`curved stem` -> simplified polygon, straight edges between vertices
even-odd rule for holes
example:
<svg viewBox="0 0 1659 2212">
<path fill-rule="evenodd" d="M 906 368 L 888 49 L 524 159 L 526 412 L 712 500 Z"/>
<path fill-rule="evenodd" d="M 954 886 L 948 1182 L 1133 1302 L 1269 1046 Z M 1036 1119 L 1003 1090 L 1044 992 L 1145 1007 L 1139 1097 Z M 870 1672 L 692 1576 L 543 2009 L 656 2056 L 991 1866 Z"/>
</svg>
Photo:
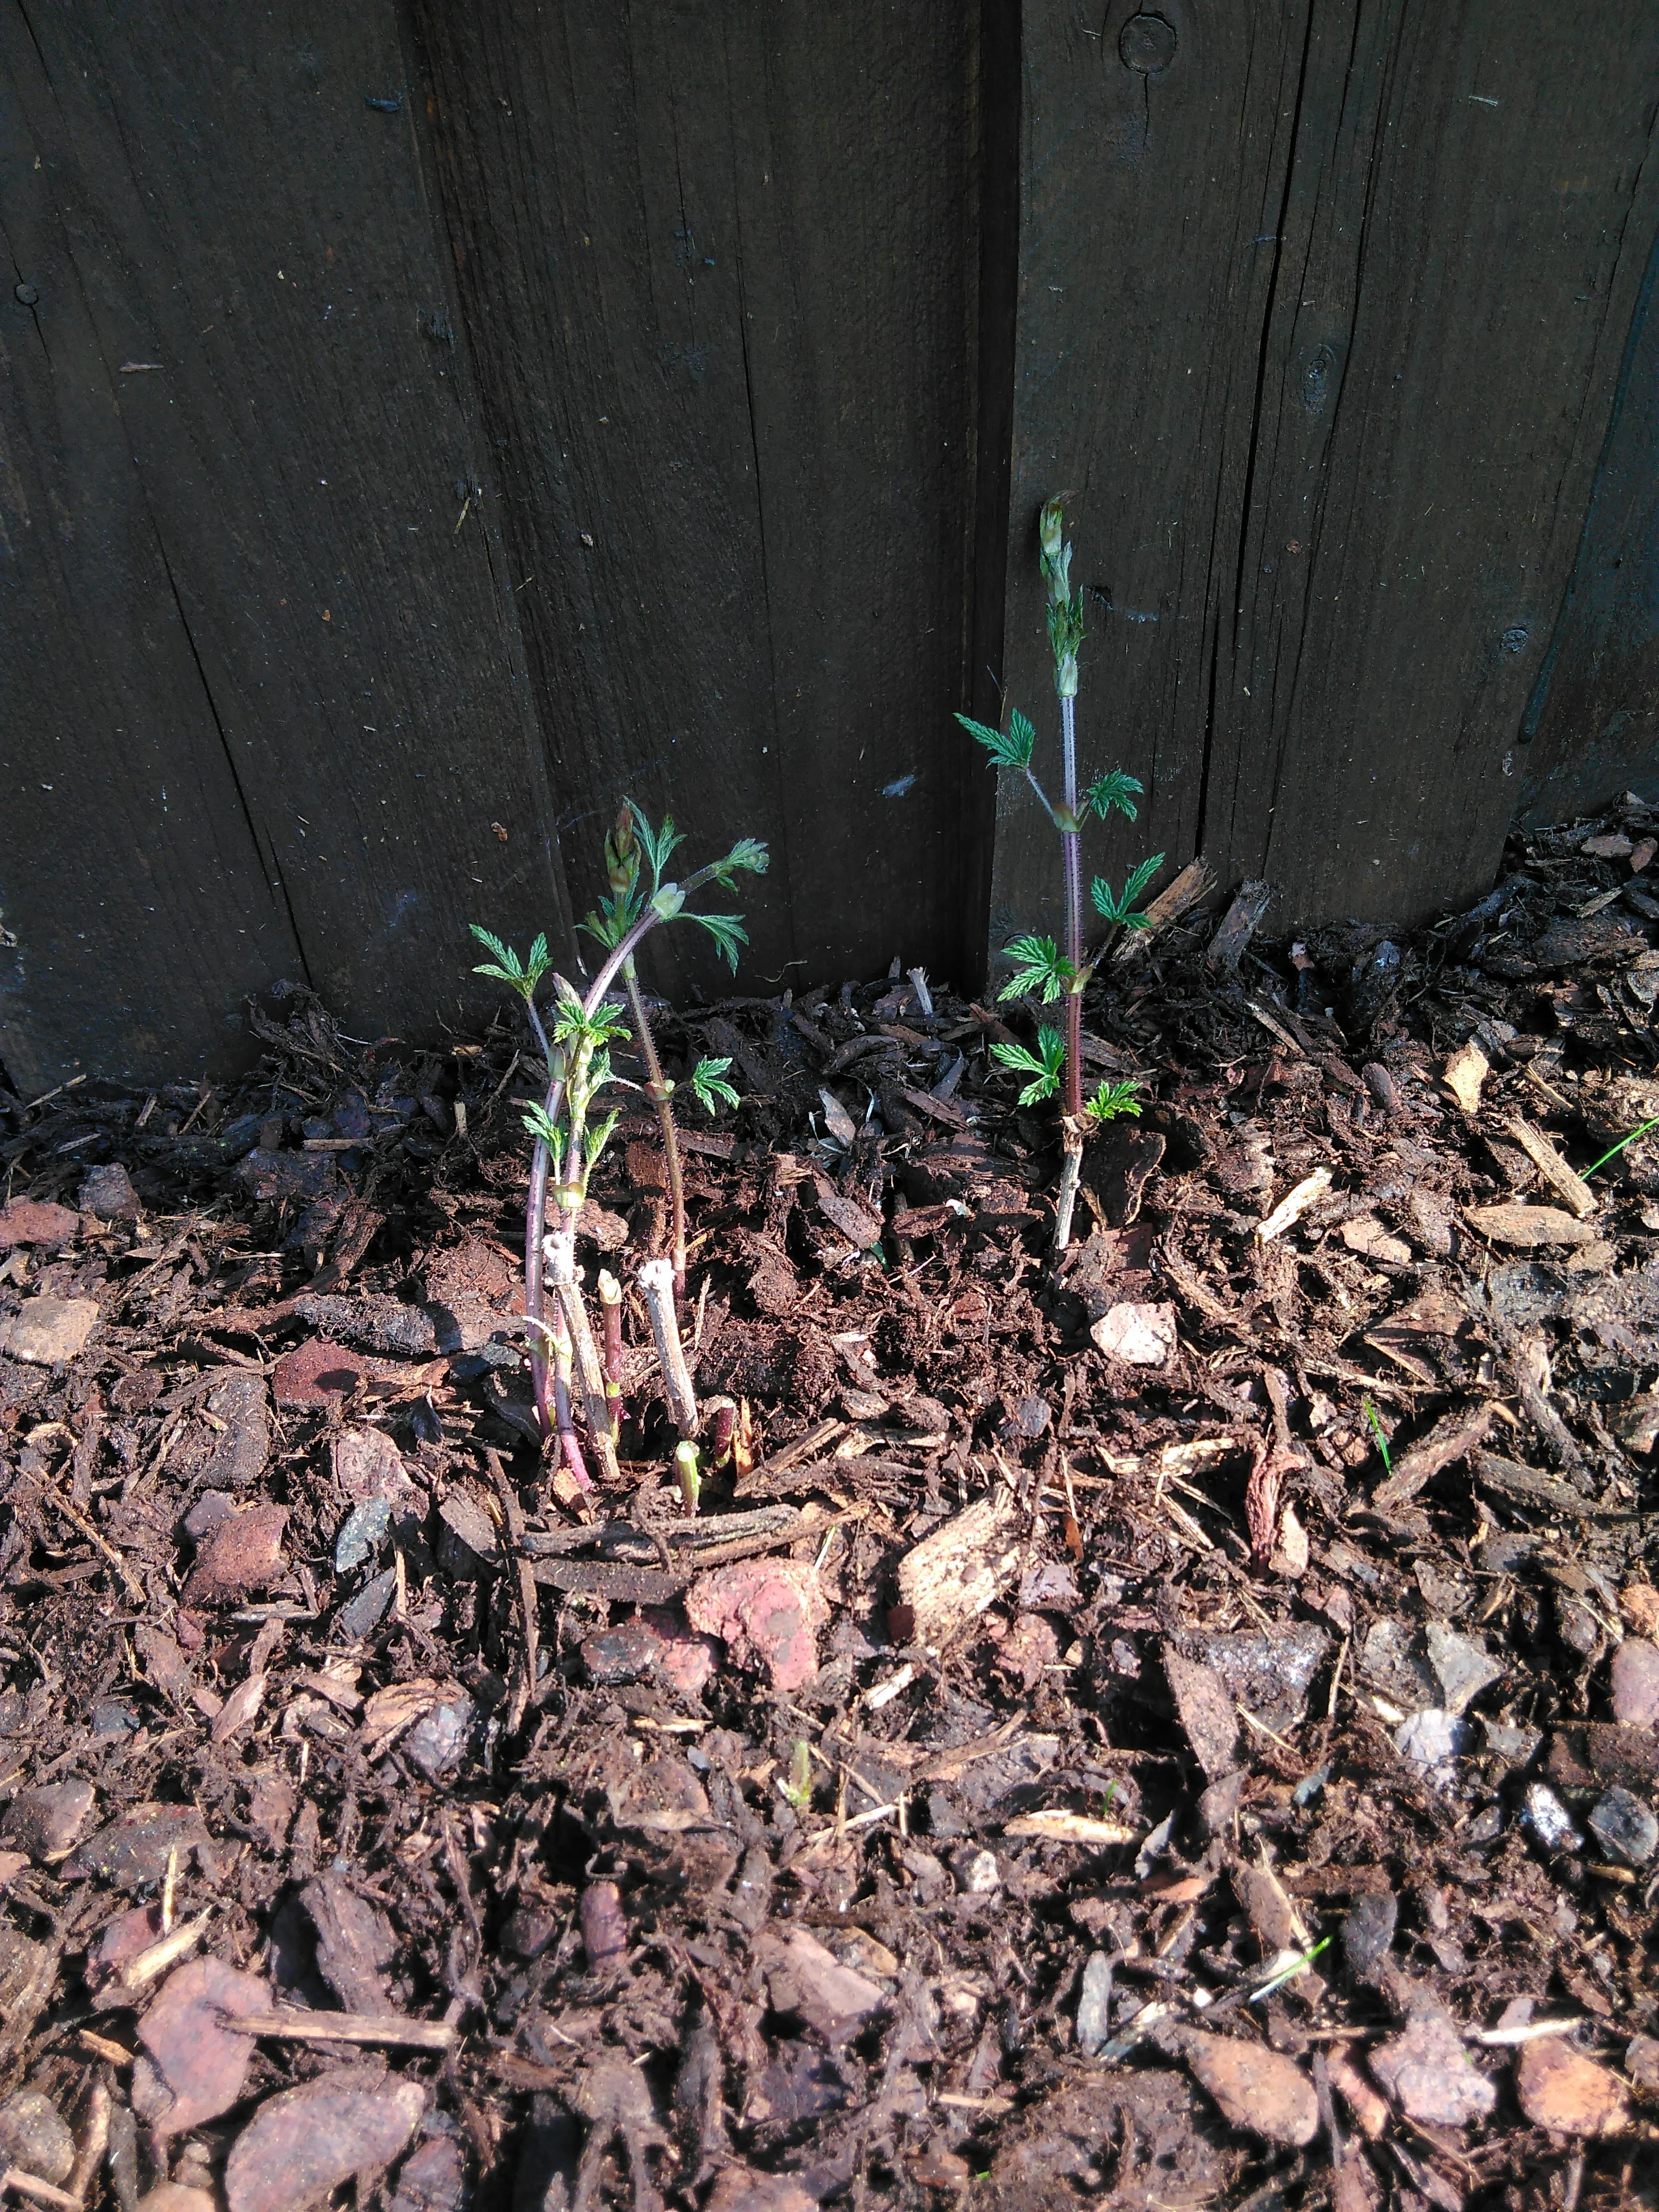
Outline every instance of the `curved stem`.
<svg viewBox="0 0 1659 2212">
<path fill-rule="evenodd" d="M 667 1175 L 671 1215 L 672 1253 L 677 1298 L 684 1298 L 686 1276 L 686 1231 L 683 1175 L 677 1132 L 670 1097 L 633 959 L 629 957 L 623 970 L 635 1036 L 647 1071 L 646 1092 L 655 1108 L 661 1133 Z"/>
</svg>

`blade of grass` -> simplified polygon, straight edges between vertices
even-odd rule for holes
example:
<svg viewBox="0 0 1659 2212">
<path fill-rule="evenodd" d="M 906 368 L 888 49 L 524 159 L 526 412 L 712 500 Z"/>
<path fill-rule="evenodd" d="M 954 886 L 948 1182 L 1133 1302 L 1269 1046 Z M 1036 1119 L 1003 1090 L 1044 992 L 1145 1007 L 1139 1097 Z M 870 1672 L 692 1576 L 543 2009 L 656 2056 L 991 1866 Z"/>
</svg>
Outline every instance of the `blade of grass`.
<svg viewBox="0 0 1659 2212">
<path fill-rule="evenodd" d="M 1613 1146 L 1583 1172 L 1585 1177 L 1593 1174 L 1642 1136 L 1659 1126 L 1659 1116 L 1644 1122 Z"/>
</svg>

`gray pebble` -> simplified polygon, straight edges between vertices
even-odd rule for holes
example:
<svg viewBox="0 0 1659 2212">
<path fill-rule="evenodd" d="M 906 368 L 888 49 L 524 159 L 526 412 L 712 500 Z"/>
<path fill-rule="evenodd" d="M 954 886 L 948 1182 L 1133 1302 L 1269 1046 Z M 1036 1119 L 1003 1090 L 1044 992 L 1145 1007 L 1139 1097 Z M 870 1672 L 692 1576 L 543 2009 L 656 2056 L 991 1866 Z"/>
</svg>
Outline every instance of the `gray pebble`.
<svg viewBox="0 0 1659 2212">
<path fill-rule="evenodd" d="M 1610 1787 L 1589 1815 L 1588 1826 L 1609 1857 L 1637 1868 L 1646 1864 L 1659 1849 L 1659 1821 L 1648 1806 L 1624 1787 Z"/>
</svg>

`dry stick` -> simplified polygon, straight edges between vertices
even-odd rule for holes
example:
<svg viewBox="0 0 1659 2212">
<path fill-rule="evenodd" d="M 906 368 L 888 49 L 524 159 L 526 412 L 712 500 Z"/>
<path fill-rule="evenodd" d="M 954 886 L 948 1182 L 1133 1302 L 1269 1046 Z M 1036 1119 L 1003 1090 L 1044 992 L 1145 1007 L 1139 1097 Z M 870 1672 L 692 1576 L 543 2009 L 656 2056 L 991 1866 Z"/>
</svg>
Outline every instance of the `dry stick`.
<svg viewBox="0 0 1659 2212">
<path fill-rule="evenodd" d="M 695 1437 L 700 1425 L 696 1401 L 678 1330 L 674 1302 L 672 1266 L 667 1260 L 648 1260 L 639 1269 L 636 1279 L 647 1304 L 671 1411 L 682 1438 Z"/>
<path fill-rule="evenodd" d="M 394 2016 L 314 2013 L 280 2010 L 221 2014 L 218 2018 L 228 2032 L 260 2037 L 280 2037 L 307 2043 L 339 2043 L 362 2045 L 380 2045 L 440 2051 L 452 2051 L 460 2039 L 457 2027 L 445 2021 L 414 2021 Z"/>
<path fill-rule="evenodd" d="M 624 964 L 623 974 L 635 1036 L 647 1071 L 646 1093 L 656 1111 L 661 1133 L 668 1182 L 671 1217 L 672 1252 L 676 1297 L 684 1298 L 687 1266 L 685 1212 L 682 1169 L 677 1131 L 670 1100 L 670 1089 L 665 1081 L 632 958 Z"/>
<path fill-rule="evenodd" d="M 107 2087 L 101 2079 L 94 2081 L 88 2094 L 83 2136 L 76 2151 L 74 2164 L 69 2179 L 69 2191 L 79 2205 L 86 2205 L 108 2149 L 112 2100 Z"/>
</svg>

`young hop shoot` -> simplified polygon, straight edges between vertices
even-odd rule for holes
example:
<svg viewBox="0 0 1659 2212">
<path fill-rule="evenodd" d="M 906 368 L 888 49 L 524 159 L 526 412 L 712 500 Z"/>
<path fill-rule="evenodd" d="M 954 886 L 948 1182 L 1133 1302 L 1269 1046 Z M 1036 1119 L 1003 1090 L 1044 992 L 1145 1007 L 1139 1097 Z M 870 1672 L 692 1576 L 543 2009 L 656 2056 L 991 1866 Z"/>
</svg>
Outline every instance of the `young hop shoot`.
<svg viewBox="0 0 1659 2212">
<path fill-rule="evenodd" d="M 1037 1049 L 998 1042 L 991 1049 L 1001 1064 L 1030 1079 L 1019 1097 L 1024 1105 L 1060 1096 L 1063 1170 L 1058 1194 L 1054 1249 L 1058 1253 L 1068 1243 L 1088 1132 L 1120 1115 L 1139 1115 L 1135 1081 L 1102 1085 L 1090 1099 L 1082 1091 L 1081 998 L 1099 960 L 1085 961 L 1081 830 L 1091 812 L 1104 822 L 1115 809 L 1133 823 L 1144 786 L 1121 769 L 1108 771 L 1079 793 L 1076 736 L 1079 653 L 1085 637 L 1081 599 L 1070 585 L 1071 544 L 1064 539 L 1060 501 L 1053 498 L 1040 511 L 1041 567 L 1048 590 L 1047 620 L 1061 718 L 1061 799 L 1052 802 L 1032 769 L 1036 732 L 1029 719 L 1015 708 L 1005 732 L 959 714 L 957 718 L 1000 767 L 1023 773 L 1060 838 L 1064 892 L 1063 946 L 1047 937 L 1023 936 L 1004 948 L 1017 966 L 1000 999 L 1036 995 L 1045 1006 L 1062 1001 L 1062 1028 L 1039 1027 Z M 1117 895 L 1104 878 L 1095 878 L 1091 893 L 1095 908 L 1115 930 L 1145 928 L 1148 918 L 1136 905 L 1164 862 L 1161 853 L 1139 864 Z"/>
<path fill-rule="evenodd" d="M 628 1012 L 607 996 L 651 929 L 684 918 L 707 929 L 735 969 L 738 951 L 747 940 L 740 915 L 696 911 L 687 902 L 711 884 L 730 890 L 741 872 L 764 873 L 769 860 L 764 843 L 743 838 L 724 856 L 678 882 L 663 879 L 665 865 L 681 840 L 667 820 L 657 832 L 630 801 L 623 814 L 639 843 L 630 874 L 626 846 L 617 855 L 610 896 L 586 924 L 607 954 L 585 994 L 554 973 L 555 1005 L 549 1025 L 535 1003 L 538 988 L 552 969 L 546 938 L 538 936 L 526 961 L 477 923 L 471 932 L 495 957 L 474 970 L 505 984 L 520 996 L 548 1070 L 545 1097 L 524 1113 L 532 1146 L 526 1219 L 526 1306 L 535 1404 L 544 1434 L 557 1433 L 569 1471 L 586 1486 L 589 1484 L 571 1413 L 572 1385 L 579 1389 L 592 1446 L 606 1474 L 616 1474 L 615 1401 L 583 1300 L 574 1257 L 577 1224 L 592 1176 L 616 1124 L 616 1110 L 598 1107 L 601 1092 L 626 1085 L 611 1067 L 609 1047 L 632 1025 L 647 1068 L 647 1093 L 662 1111 L 670 1095 L 641 1005 Z M 728 1062 L 704 1060 L 692 1073 L 692 1089 L 711 1112 L 716 1098 L 735 1103 L 736 1094 L 723 1079 Z M 652 865 L 648 891 L 638 865 L 639 851 Z M 550 1315 L 544 1295 L 550 1284 L 555 1294 Z M 615 1334 L 606 1314 L 606 1342 Z"/>
</svg>

